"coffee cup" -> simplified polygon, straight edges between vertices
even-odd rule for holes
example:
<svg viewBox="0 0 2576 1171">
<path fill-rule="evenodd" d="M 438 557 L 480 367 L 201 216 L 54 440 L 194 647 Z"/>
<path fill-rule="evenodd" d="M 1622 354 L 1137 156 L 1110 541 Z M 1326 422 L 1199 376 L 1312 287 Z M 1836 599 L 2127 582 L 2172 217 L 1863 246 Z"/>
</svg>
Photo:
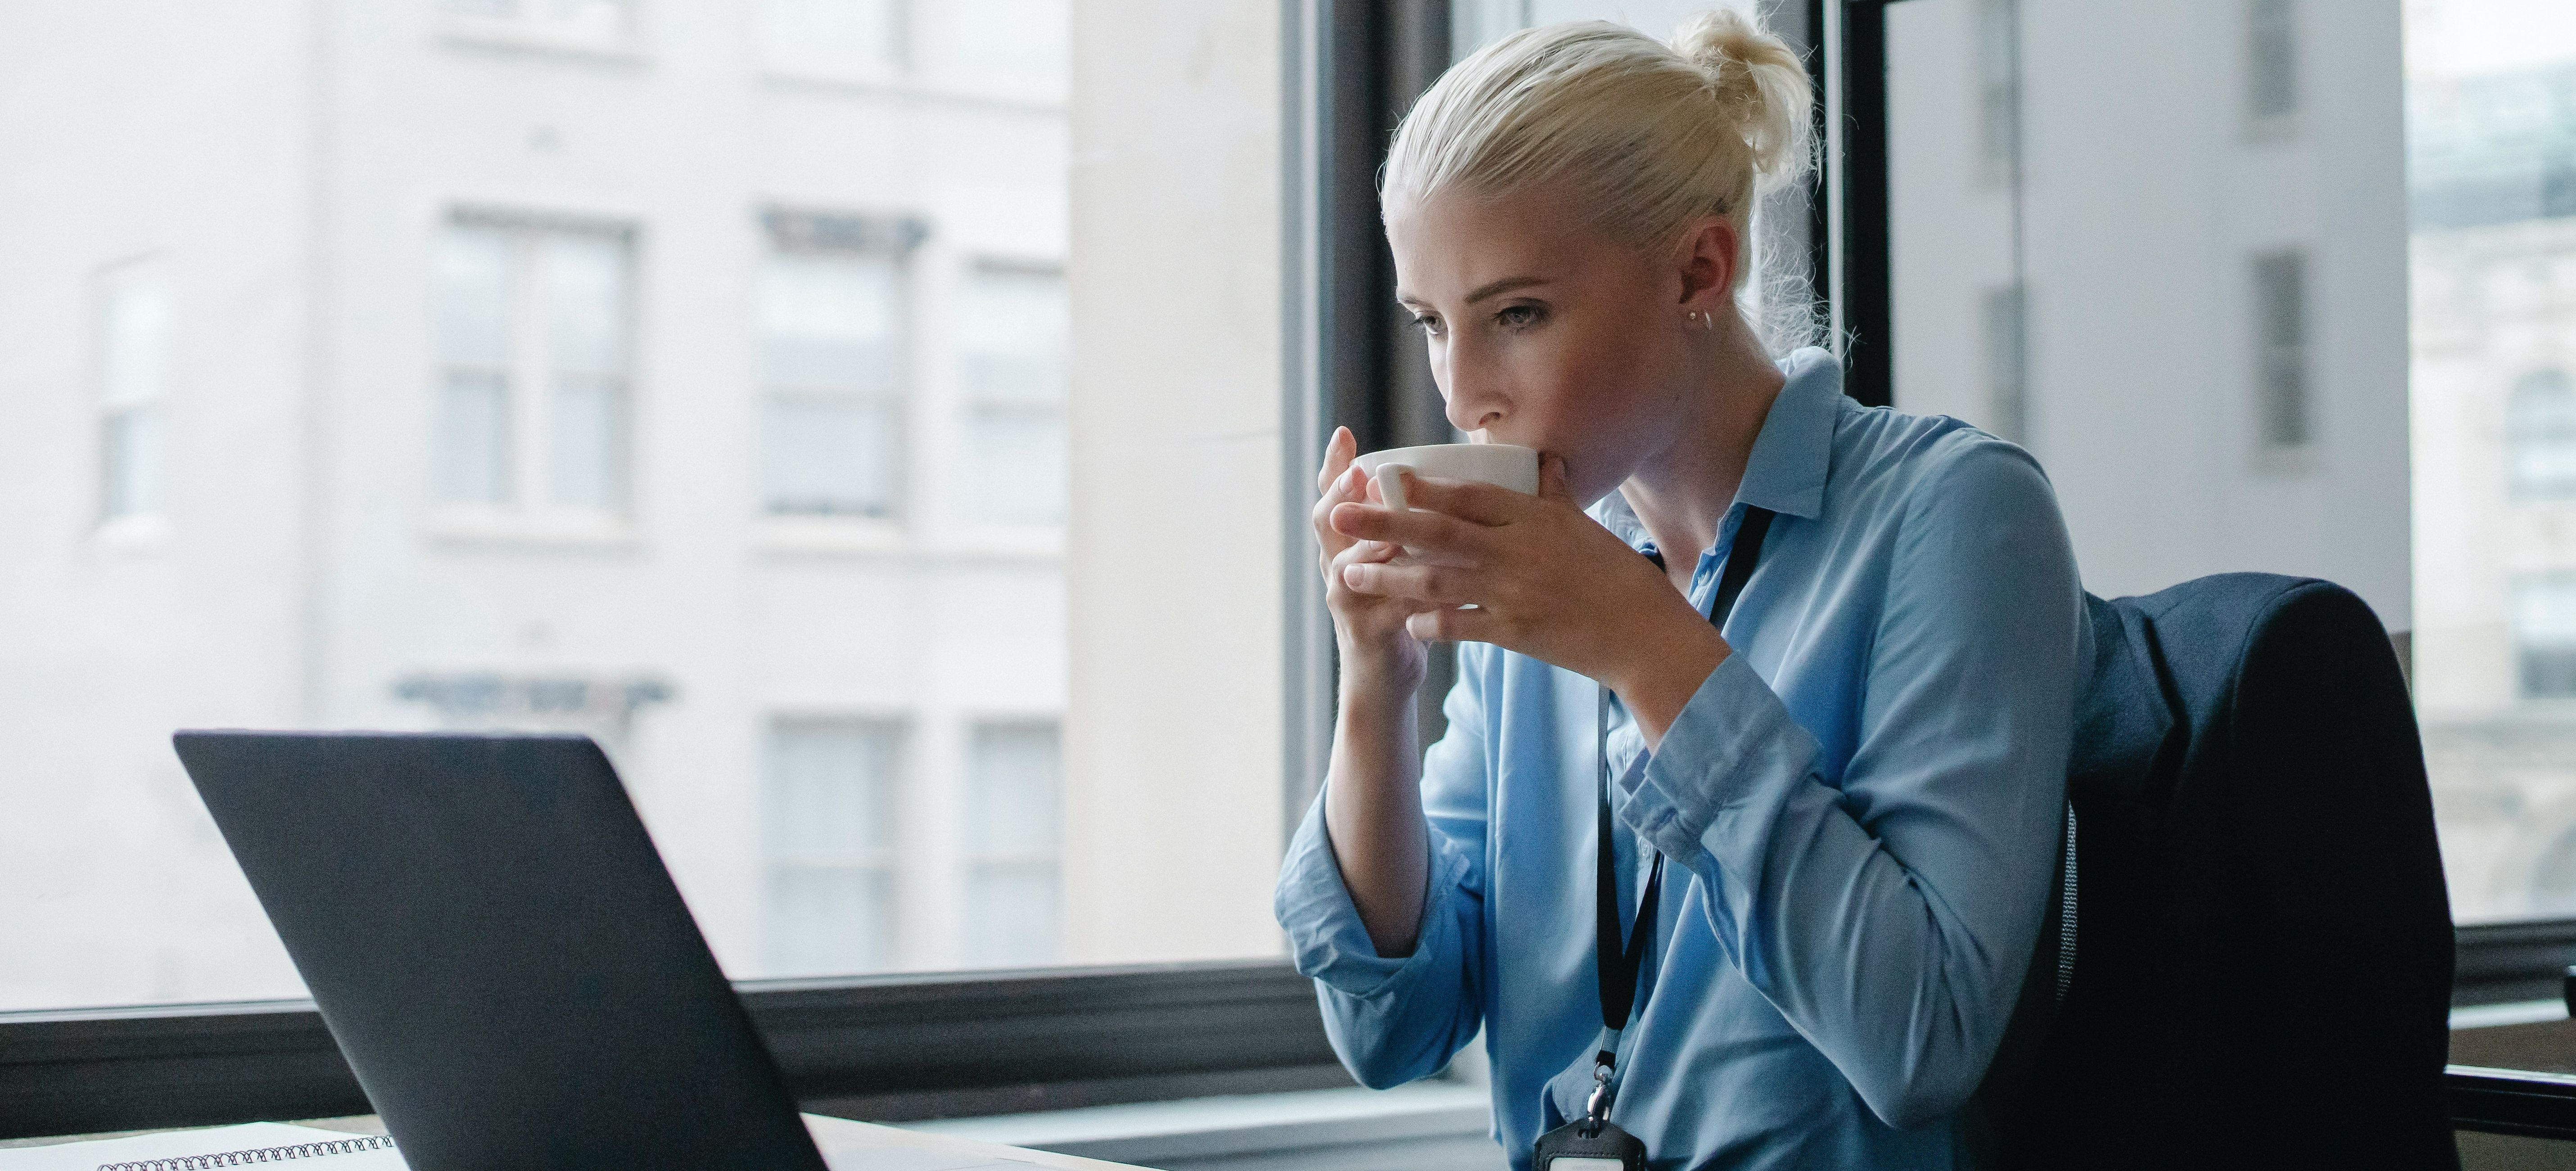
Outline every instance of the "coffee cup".
<svg viewBox="0 0 2576 1171">
<path fill-rule="evenodd" d="M 1375 482 L 1386 508 L 1401 511 L 1407 509 L 1400 473 L 1406 471 L 1425 477 L 1481 482 L 1534 496 L 1538 491 L 1539 453 L 1532 448 L 1503 444 L 1477 443 L 1450 443 L 1390 449 L 1358 456 L 1355 463 Z"/>
</svg>

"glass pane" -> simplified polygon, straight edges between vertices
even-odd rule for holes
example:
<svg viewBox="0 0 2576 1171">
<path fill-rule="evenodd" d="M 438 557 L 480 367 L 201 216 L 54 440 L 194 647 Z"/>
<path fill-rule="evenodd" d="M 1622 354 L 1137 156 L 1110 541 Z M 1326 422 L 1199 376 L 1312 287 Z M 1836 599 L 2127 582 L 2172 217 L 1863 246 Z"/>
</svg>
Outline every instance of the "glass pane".
<svg viewBox="0 0 2576 1171">
<path fill-rule="evenodd" d="M 221 4 L 158 8 L 146 38 L 113 5 L 13 5 L 0 41 L 2 67 L 11 108 L 42 112 L 43 133 L 12 138 L 0 198 L 19 228 L 0 263 L 0 465 L 20 488 L 0 509 L 0 659 L 62 681 L 0 706 L 0 858 L 0 1010 L 302 995 L 296 973 L 169 746 L 177 727 L 566 730 L 593 736 L 611 757 L 729 975 L 947 969 L 1035 957 L 1110 965 L 1279 955 L 1270 903 L 1292 775 L 1288 518 L 1305 510 L 1281 462 L 1315 437 L 1280 432 L 1292 412 L 1282 228 L 1285 33 L 1275 4 L 874 0 L 649 5 L 628 0 L 429 0 L 364 9 L 426 20 L 245 21 Z M 995 713 L 1060 728 L 1051 888 L 1019 870 L 1040 833 L 1020 800 L 980 826 L 971 744 Z M 256 149 L 309 136 L 309 113 L 262 86 L 212 86 L 164 58 L 174 45 L 305 74 L 365 78 L 364 99 L 336 105 L 329 157 Z M 899 85 L 784 82 L 781 40 L 887 64 Z M 71 534 L 159 501 L 174 537 L 106 554 Z M 1082 511 L 1162 519 L 1065 540 L 996 541 L 993 525 L 1054 525 Z M 845 740 L 773 746 L 770 728 L 904 728 L 894 766 Z M 771 752 L 824 763 L 773 778 Z M 1133 809 L 1187 810 L 1099 833 Z M 1155 604 L 1075 608 L 1073 594 Z M 831 780 L 874 775 L 876 797 Z"/>
<path fill-rule="evenodd" d="M 2524 376 L 2517 383 L 2508 402 L 2505 421 L 2514 495 L 2522 499 L 2560 499 L 2576 496 L 2576 391 L 2563 371 L 2545 368 Z"/>
<path fill-rule="evenodd" d="M 764 382 L 773 387 L 865 393 L 892 393 L 900 382 L 895 338 L 899 269 L 890 258 L 850 255 L 780 255 L 769 258 L 762 274 L 759 320 Z"/>
<path fill-rule="evenodd" d="M 1061 410 L 1010 405 L 974 404 L 967 409 L 957 495 L 966 518 L 986 523 L 1023 526 L 1061 526 L 1066 514 L 1066 437 Z"/>
<path fill-rule="evenodd" d="M 511 497 L 511 417 L 507 378 L 496 374 L 458 372 L 449 374 L 440 393 L 434 446 L 436 498 L 444 503 L 504 505 Z"/>
<path fill-rule="evenodd" d="M 160 408 L 141 405 L 114 412 L 105 420 L 102 519 L 157 515 L 164 511 L 164 432 Z"/>
<path fill-rule="evenodd" d="M 548 363 L 555 372 L 594 375 L 621 374 L 626 368 L 625 311 L 626 246 L 623 240 L 584 234 L 553 233 L 542 237 L 543 278 L 548 318 Z"/>
<path fill-rule="evenodd" d="M 774 395 L 764 408 L 762 477 L 765 508 L 769 513 L 885 517 L 895 514 L 898 482 L 897 446 L 900 421 L 891 405 L 876 399 L 819 399 Z"/>
<path fill-rule="evenodd" d="M 512 234 L 500 229 L 458 226 L 447 229 L 437 254 L 437 316 L 439 356 L 449 364 L 499 370 L 510 365 L 511 276 L 513 263 Z"/>
<path fill-rule="evenodd" d="M 771 862 L 867 864 L 892 846 L 900 730 L 890 726 L 857 724 L 780 724 L 771 729 L 767 760 L 766 849 Z"/>
<path fill-rule="evenodd" d="M 1046 53 L 1043 46 L 1060 41 L 1070 29 L 1070 0 L 945 0 L 936 4 L 915 4 L 909 13 L 924 42 L 925 70 L 968 85 L 1060 100 L 1068 83 L 1066 56 Z"/>
<path fill-rule="evenodd" d="M 622 507 L 623 453 L 625 449 L 624 386 L 615 379 L 565 374 L 556 377 L 552 414 L 548 420 L 549 472 L 553 502 L 564 507 L 612 513 Z"/>
<path fill-rule="evenodd" d="M 1059 734 L 1053 725 L 1004 725 L 979 726 L 972 741 L 968 785 L 968 851 L 973 856 L 986 859 L 1052 857 L 1060 847 L 1060 775 Z"/>
<path fill-rule="evenodd" d="M 2576 486 L 2576 403 L 2569 400 L 2565 339 L 2576 326 L 2576 98 L 2576 8 L 2524 0 L 2413 0 L 2407 5 L 2405 94 L 2413 327 L 2415 680 L 2456 920 L 2468 922 L 2576 912 L 2576 811 L 2558 797 L 2576 778 L 2576 569 L 2566 513 Z M 2320 53 L 2301 62 L 2324 70 Z"/>
<path fill-rule="evenodd" d="M 1063 279 L 1059 274 L 973 269 L 961 293 L 956 332 L 962 388 L 968 397 L 985 400 L 1060 401 L 1064 394 L 1064 365 L 1069 327 Z"/>
<path fill-rule="evenodd" d="M 106 293 L 102 316 L 101 391 L 107 405 L 118 406 L 150 402 L 159 399 L 167 390 L 170 308 L 167 288 L 158 280 L 147 278 L 126 280 L 113 284 Z"/>
<path fill-rule="evenodd" d="M 967 963 L 978 966 L 1027 966 L 1053 964 L 1061 961 L 1061 880 L 1058 866 L 1051 862 L 976 864 L 968 875 L 966 892 L 964 956 Z"/>
<path fill-rule="evenodd" d="M 779 64 L 859 70 L 881 69 L 892 66 L 900 59 L 898 8 L 895 0 L 762 0 L 762 28 L 768 59 Z"/>
<path fill-rule="evenodd" d="M 895 896 L 892 878 L 880 870 L 844 867 L 783 866 L 770 872 L 766 889 L 766 971 L 775 976 L 822 975 L 878 971 L 890 967 L 895 953 Z"/>
</svg>

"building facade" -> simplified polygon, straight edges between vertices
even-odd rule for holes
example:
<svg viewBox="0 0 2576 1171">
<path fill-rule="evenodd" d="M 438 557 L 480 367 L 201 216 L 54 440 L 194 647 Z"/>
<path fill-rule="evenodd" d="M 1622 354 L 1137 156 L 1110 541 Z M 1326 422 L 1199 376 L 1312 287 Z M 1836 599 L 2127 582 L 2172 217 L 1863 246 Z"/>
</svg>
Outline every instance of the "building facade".
<svg viewBox="0 0 2576 1171">
<path fill-rule="evenodd" d="M 541 728 L 588 732 L 609 749 L 719 957 L 736 977 L 1048 962 L 1066 955 L 1061 727 L 1067 692 L 1066 588 L 1070 15 L 1065 1 L 417 0 L 393 3 L 22 5 L 0 14 L 0 144 L 15 162 L 0 177 L 0 470 L 0 643 L 8 883 L 0 883 L 0 1002 L 13 1007 L 295 995 L 294 975 L 167 748 L 173 727 Z"/>
</svg>

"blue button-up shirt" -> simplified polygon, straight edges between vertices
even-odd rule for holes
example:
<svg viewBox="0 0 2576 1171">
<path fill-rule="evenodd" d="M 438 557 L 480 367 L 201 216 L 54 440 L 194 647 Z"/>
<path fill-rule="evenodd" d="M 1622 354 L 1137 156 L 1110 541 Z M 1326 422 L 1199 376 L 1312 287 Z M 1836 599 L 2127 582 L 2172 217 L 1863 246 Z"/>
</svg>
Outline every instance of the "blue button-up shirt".
<svg viewBox="0 0 2576 1171">
<path fill-rule="evenodd" d="M 2022 449 L 1954 420 L 1864 407 L 1840 393 L 1840 368 L 1821 350 L 1794 353 L 1713 546 L 1699 554 L 1688 593 L 1705 614 L 1747 504 L 1777 512 L 1758 565 L 1721 632 L 1734 652 L 1706 679 L 1650 755 L 1632 719 L 1617 709 L 1608 739 L 1624 915 L 1632 915 L 1649 848 L 1669 859 L 1642 1013 L 1623 1036 L 1614 1121 L 1646 1141 L 1655 1167 L 1952 1167 L 1970 1162 L 1959 1117 L 2001 1037 L 2036 941 L 2055 864 L 2078 667 L 2088 656 L 2079 577 L 2048 479 Z M 1317 802 L 1289 847 L 1275 900 L 1298 970 L 1314 978 L 1335 1050 L 1363 1084 L 1384 1088 L 1435 1073 L 1484 1027 L 1498 1139 L 1515 1168 L 1528 1168 L 1533 1137 L 1568 1111 L 1567 1087 L 1585 1080 L 1602 1027 L 1595 968 L 1596 683 L 1531 657 L 1463 643 L 1444 736 L 1426 752 L 1422 782 L 1432 861 L 1418 941 L 1408 957 L 1377 954 L 1343 885 Z M 1616 492 L 1591 514 L 1642 551 L 1652 546 Z"/>
</svg>

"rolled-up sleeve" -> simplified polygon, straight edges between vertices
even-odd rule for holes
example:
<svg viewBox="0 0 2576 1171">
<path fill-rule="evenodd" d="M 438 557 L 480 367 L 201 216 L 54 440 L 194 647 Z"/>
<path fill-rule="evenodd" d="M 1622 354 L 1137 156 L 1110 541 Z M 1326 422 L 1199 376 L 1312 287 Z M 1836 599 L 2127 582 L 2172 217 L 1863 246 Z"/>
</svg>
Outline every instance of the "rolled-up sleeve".
<svg viewBox="0 0 2576 1171">
<path fill-rule="evenodd" d="M 1297 971 L 1315 980 L 1328 1034 L 1341 1060 L 1362 1084 L 1381 1089 L 1435 1073 L 1476 1034 L 1480 1024 L 1485 950 L 1483 849 L 1486 820 L 1486 754 L 1476 671 L 1465 669 L 1443 703 L 1449 730 L 1426 754 L 1422 784 L 1429 827 L 1430 864 L 1418 940 L 1409 956 L 1385 957 L 1377 953 L 1344 884 L 1326 826 L 1322 793 L 1310 807 L 1286 854 L 1273 898 Z"/>
<path fill-rule="evenodd" d="M 1978 435 L 1937 466 L 1899 519 L 1863 683 L 1859 739 L 1841 777 L 1827 780 L 1818 743 L 1741 654 L 1730 656 L 1702 683 L 1651 756 L 1624 771 L 1622 817 L 1704 886 L 1710 927 L 1749 982 L 1839 1069 L 1881 1121 L 1906 1128 L 1948 1115 L 1972 1094 L 2006 1025 L 2041 922 L 2060 824 L 2083 604 L 2071 549 L 2054 497 L 2037 465 L 2018 448 Z"/>
</svg>

